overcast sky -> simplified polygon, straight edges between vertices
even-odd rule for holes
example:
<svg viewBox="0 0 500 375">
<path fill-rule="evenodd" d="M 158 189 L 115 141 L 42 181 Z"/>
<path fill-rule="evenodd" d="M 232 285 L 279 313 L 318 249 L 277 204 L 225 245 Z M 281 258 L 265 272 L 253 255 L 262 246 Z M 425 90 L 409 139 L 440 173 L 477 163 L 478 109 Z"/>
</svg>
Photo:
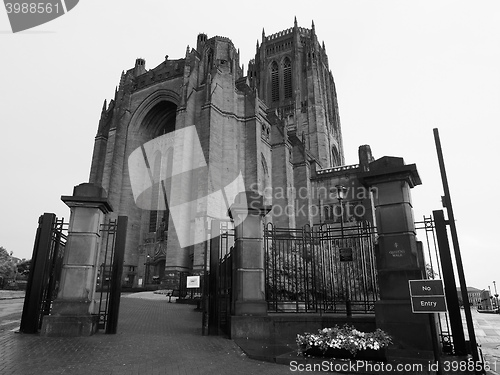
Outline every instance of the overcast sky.
<svg viewBox="0 0 500 375">
<path fill-rule="evenodd" d="M 447 169 L 468 285 L 483 289 L 500 280 L 500 259 L 496 223 L 499 209 L 498 190 L 498 131 L 500 112 L 500 1 L 355 1 L 254 1 L 248 2 L 192 0 L 186 3 L 157 0 L 133 1 L 129 0 L 111 1 L 84 0 L 64 16 L 36 28 L 15 34 L 11 33 L 6 12 L 0 11 L 1 132 L 0 163 L 0 244 L 20 258 L 30 258 L 39 215 L 48 211 L 69 219 L 69 210 L 60 200 L 60 195 L 71 195 L 73 186 L 88 181 L 94 139 L 103 102 L 112 98 L 122 71 L 133 67 L 136 57 L 146 58 L 146 68 L 150 69 L 161 63 L 166 55 L 173 59 L 185 57 L 186 46 L 195 47 L 198 32 L 229 37 L 240 51 L 245 69 L 264 28 L 267 35 L 292 27 L 296 15 L 299 26 L 309 28 L 313 19 L 318 37 L 325 45 L 336 84 L 347 165 L 357 163 L 358 145 L 369 144 L 376 159 L 386 155 L 403 157 L 406 163 L 416 163 L 423 184 L 412 190 L 416 219 L 440 209 L 442 191 L 432 129 L 439 128 Z"/>
</svg>

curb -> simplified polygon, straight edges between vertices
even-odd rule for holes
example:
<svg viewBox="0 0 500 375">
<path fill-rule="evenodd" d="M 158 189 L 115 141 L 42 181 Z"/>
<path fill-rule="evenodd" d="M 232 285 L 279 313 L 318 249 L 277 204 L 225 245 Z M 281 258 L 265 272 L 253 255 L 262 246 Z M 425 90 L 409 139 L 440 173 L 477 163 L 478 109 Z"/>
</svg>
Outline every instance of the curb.
<svg viewBox="0 0 500 375">
<path fill-rule="evenodd" d="M 4 300 L 17 299 L 24 299 L 25 297 L 23 296 L 21 297 L 0 297 L 0 300 Z"/>
</svg>

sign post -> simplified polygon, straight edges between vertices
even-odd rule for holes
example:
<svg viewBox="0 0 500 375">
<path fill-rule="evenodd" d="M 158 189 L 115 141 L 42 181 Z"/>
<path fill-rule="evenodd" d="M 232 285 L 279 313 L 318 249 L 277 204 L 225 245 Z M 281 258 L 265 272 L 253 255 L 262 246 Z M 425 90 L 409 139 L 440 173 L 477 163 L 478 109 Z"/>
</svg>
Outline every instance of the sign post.
<svg viewBox="0 0 500 375">
<path fill-rule="evenodd" d="M 409 285 L 412 308 L 413 313 L 428 313 L 447 312 L 447 307 L 442 280 L 409 280 Z"/>
<path fill-rule="evenodd" d="M 187 276 L 187 283 L 186 288 L 199 288 L 200 286 L 200 277 L 198 276 Z"/>
<path fill-rule="evenodd" d="M 200 276 L 187 276 L 186 279 L 186 288 L 191 289 L 191 298 L 193 298 L 193 289 L 198 288 L 200 288 Z"/>
</svg>

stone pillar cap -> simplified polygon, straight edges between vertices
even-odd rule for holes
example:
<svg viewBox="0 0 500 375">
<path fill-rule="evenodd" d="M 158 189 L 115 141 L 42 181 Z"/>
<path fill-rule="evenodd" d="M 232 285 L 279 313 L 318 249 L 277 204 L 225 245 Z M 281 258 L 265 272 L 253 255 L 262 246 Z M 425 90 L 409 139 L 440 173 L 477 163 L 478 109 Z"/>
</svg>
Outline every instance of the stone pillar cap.
<svg viewBox="0 0 500 375">
<path fill-rule="evenodd" d="M 265 215 L 271 210 L 271 206 L 267 205 L 268 206 L 264 205 L 264 197 L 256 191 L 247 191 L 241 192 L 236 196 L 234 203 L 230 206 L 228 214 L 232 220 L 233 218 L 231 213 L 243 210 L 249 212 L 256 212 L 258 211 L 261 215 Z"/>
<path fill-rule="evenodd" d="M 70 207 L 93 207 L 101 209 L 105 213 L 114 211 L 107 199 L 107 194 L 105 190 L 102 186 L 90 183 L 83 183 L 74 187 L 73 194 L 72 196 L 61 196 L 61 200 Z"/>
<path fill-rule="evenodd" d="M 107 194 L 105 190 L 102 186 L 96 184 L 90 183 L 82 183 L 76 186 L 75 185 L 73 192 L 73 196 L 86 197 L 92 197 L 107 198 Z"/>
<path fill-rule="evenodd" d="M 399 157 L 385 156 L 369 163 L 369 170 L 358 175 L 358 179 L 363 185 L 368 186 L 378 182 L 383 182 L 399 180 L 407 180 L 411 188 L 422 183 L 415 164 L 405 164 L 403 158 Z"/>
</svg>

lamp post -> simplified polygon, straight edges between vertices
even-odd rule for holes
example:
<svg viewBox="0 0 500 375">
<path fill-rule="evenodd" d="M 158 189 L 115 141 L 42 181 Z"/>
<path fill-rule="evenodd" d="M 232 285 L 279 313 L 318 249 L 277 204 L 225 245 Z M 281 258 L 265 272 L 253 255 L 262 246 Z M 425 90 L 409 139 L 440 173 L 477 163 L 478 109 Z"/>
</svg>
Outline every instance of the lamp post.
<svg viewBox="0 0 500 375">
<path fill-rule="evenodd" d="M 14 264 L 14 277 L 13 281 L 15 285 L 16 282 L 17 276 L 17 263 L 14 262 L 13 257 L 13 251 L 11 251 L 10 254 L 10 261 L 13 266 Z"/>
<path fill-rule="evenodd" d="M 341 235 L 341 246 L 340 251 L 344 248 L 344 211 L 342 201 L 345 197 L 345 193 L 347 189 L 342 185 L 336 185 L 337 193 L 337 197 L 339 201 L 340 209 L 340 213 Z M 345 287 L 346 307 L 346 316 L 352 316 L 352 308 L 351 304 L 349 287 L 348 276 L 347 265 L 345 265 L 344 268 Z"/>
<path fill-rule="evenodd" d="M 489 295 L 488 293 L 489 299 L 489 305 L 491 308 L 492 310 L 493 308 L 493 297 L 491 293 L 491 288 L 492 287 L 488 286 L 488 291 Z"/>
<path fill-rule="evenodd" d="M 494 293 L 496 304 L 496 305 L 497 310 L 499 306 L 498 303 L 498 297 L 499 295 L 497 291 L 496 285 L 496 281 L 493 281 L 494 288 L 495 290 L 495 295 Z"/>
<path fill-rule="evenodd" d="M 149 270 L 150 260 L 150 256 L 148 253 L 146 256 L 146 261 L 145 266 L 146 264 L 145 275 L 145 283 L 144 285 L 147 291 L 147 285 L 149 282 Z"/>
</svg>

